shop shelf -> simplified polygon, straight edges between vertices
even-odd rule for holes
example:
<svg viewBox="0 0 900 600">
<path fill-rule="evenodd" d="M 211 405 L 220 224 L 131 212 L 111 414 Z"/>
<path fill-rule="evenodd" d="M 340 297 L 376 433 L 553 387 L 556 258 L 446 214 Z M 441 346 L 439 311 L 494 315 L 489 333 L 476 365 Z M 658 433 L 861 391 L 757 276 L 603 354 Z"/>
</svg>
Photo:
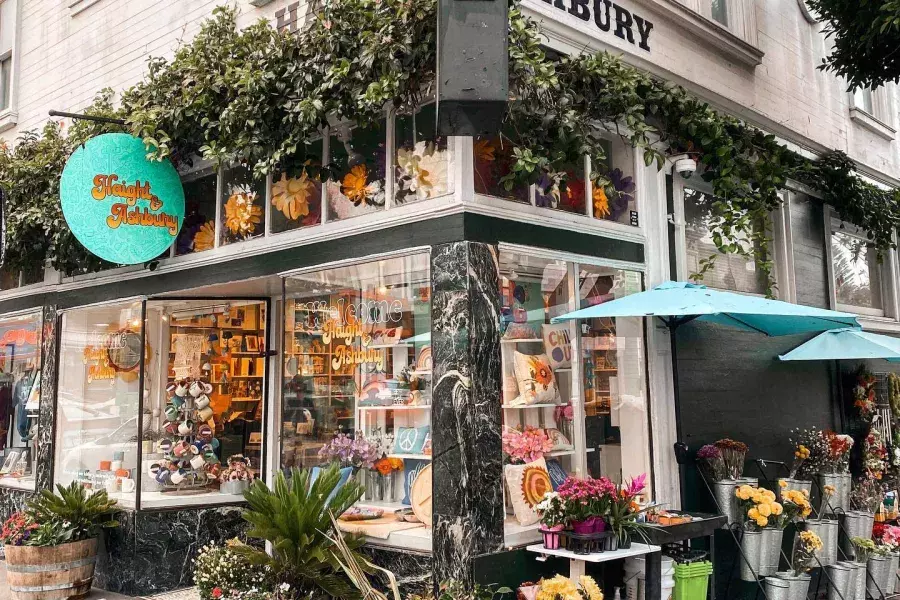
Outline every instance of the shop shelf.
<svg viewBox="0 0 900 600">
<path fill-rule="evenodd" d="M 261 379 L 265 376 L 261 375 L 231 375 L 229 376 L 233 379 L 242 378 L 240 379 L 247 378 Z"/>
<path fill-rule="evenodd" d="M 511 340 L 501 339 L 500 342 L 502 344 L 507 344 L 530 343 L 534 343 L 543 342 L 543 339 L 539 338 L 526 338 L 522 339 L 509 339 Z"/>
<path fill-rule="evenodd" d="M 392 405 L 390 406 L 358 406 L 358 409 L 362 411 L 399 411 L 422 410 L 431 410 L 431 405 Z"/>
<path fill-rule="evenodd" d="M 542 408 L 548 408 L 560 406 L 564 406 L 563 404 L 541 403 L 542 404 L 520 405 L 511 405 L 505 404 L 501 405 L 501 408 L 511 410 L 525 409 Z"/>
<path fill-rule="evenodd" d="M 575 450 L 573 447 L 572 449 L 552 451 L 544 454 L 544 456 L 551 457 L 557 457 L 575 455 Z"/>
<path fill-rule="evenodd" d="M 432 460 L 432 455 L 420 454 L 391 454 L 387 456 L 390 458 L 394 458 L 416 460 Z"/>
<path fill-rule="evenodd" d="M 504 528 L 505 538 L 505 546 L 509 548 L 518 547 L 541 540 L 541 535 L 538 530 L 541 525 L 538 523 L 526 526 L 520 525 L 513 515 L 506 516 Z"/>
<path fill-rule="evenodd" d="M 234 402 L 258 402 L 262 399 L 258 398 L 236 398 L 232 397 L 231 401 Z"/>
<path fill-rule="evenodd" d="M 369 349 L 375 349 L 400 348 L 406 348 L 413 347 L 415 344 L 399 342 L 392 344 L 374 344 L 363 347 Z"/>
<path fill-rule="evenodd" d="M 527 551 L 545 555 L 556 556 L 572 560 L 598 563 L 605 562 L 643 555 L 655 552 L 660 552 L 661 548 L 658 546 L 635 543 L 633 541 L 631 548 L 588 554 L 577 554 L 571 551 L 564 549 L 559 549 L 553 550 L 545 548 L 543 544 L 534 544 L 526 547 Z"/>
</svg>

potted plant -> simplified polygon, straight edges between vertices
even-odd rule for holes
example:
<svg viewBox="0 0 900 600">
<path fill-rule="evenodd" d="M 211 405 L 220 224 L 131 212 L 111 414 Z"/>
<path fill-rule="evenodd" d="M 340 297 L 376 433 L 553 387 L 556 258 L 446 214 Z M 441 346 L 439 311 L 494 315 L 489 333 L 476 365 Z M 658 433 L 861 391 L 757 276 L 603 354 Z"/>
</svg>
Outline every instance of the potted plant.
<svg viewBox="0 0 900 600">
<path fill-rule="evenodd" d="M 540 514 L 540 521 L 542 525 L 541 532 L 543 536 L 544 546 L 549 549 L 558 549 L 560 545 L 560 532 L 565 528 L 568 521 L 567 508 L 566 502 L 558 492 L 546 492 L 541 501 L 535 508 Z"/>
<path fill-rule="evenodd" d="M 755 581 L 760 577 L 763 563 L 764 530 L 774 524 L 783 513 L 783 506 L 776 501 L 776 496 L 771 490 L 755 488 L 748 485 L 742 485 L 734 492 L 739 504 L 744 531 L 741 543 L 742 550 L 741 579 L 745 581 Z"/>
<path fill-rule="evenodd" d="M 15 514 L 6 521 L 0 534 L 7 562 L 7 582 L 13 598 L 22 600 L 34 598 L 34 592 L 52 591 L 57 594 L 69 594 L 65 597 L 81 597 L 91 591 L 99 534 L 102 529 L 119 525 L 112 517 L 118 510 L 115 501 L 109 499 L 105 489 L 91 493 L 74 481 L 68 488 L 58 485 L 56 494 L 46 489 L 28 502 L 24 511 Z"/>
<path fill-rule="evenodd" d="M 606 530 L 606 523 L 604 519 L 609 513 L 612 495 L 615 489 L 614 484 L 604 476 L 598 479 L 588 478 L 583 479 L 569 476 L 557 490 L 562 498 L 566 501 L 569 518 L 573 531 L 578 534 L 600 533 Z"/>
<path fill-rule="evenodd" d="M 627 484 L 616 485 L 610 501 L 609 520 L 610 529 L 615 534 L 619 548 L 630 548 L 633 533 L 643 534 L 642 529 L 647 525 L 637 521 L 637 517 L 644 511 L 637 502 L 636 498 L 644 490 L 646 482 L 646 473 L 634 478 Z"/>
</svg>

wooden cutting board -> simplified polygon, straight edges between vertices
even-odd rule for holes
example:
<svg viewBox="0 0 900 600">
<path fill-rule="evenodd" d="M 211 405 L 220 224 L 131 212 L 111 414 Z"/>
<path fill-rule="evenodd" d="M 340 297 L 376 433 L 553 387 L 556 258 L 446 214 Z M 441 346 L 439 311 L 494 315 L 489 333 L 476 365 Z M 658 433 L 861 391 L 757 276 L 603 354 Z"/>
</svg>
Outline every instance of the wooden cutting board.
<svg viewBox="0 0 900 600">
<path fill-rule="evenodd" d="M 431 527 L 432 521 L 432 466 L 430 463 L 419 473 L 414 482 L 410 492 L 410 499 L 413 512 L 420 521 L 424 524 L 426 528 Z"/>
</svg>

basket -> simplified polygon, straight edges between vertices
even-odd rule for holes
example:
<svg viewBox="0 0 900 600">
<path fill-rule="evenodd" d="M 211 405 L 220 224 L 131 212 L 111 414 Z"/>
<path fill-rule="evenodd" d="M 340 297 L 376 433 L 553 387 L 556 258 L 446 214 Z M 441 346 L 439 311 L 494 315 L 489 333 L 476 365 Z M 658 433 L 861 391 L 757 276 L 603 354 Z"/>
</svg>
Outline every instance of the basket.
<svg viewBox="0 0 900 600">
<path fill-rule="evenodd" d="M 709 578 L 712 572 L 712 562 L 707 561 L 684 564 L 676 564 L 674 577 L 675 579 L 674 600 L 705 600 L 708 592 Z"/>
<path fill-rule="evenodd" d="M 569 530 L 553 532 L 540 527 L 542 535 L 553 533 L 558 535 L 558 544 L 557 548 L 552 548 L 545 546 L 551 549 L 565 549 L 577 554 L 585 555 L 610 551 L 614 551 L 618 548 L 617 539 L 612 531 L 586 534 L 579 534 Z"/>
</svg>

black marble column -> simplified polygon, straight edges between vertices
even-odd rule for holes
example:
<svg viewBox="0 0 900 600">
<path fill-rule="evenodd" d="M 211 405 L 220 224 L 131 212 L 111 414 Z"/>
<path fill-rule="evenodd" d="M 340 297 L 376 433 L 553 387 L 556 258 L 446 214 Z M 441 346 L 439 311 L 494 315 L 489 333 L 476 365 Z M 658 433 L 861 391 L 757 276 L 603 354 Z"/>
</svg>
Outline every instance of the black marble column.
<svg viewBox="0 0 900 600">
<path fill-rule="evenodd" d="M 54 432 L 55 422 L 58 360 L 58 322 L 56 305 L 45 305 L 43 309 L 43 332 L 42 336 L 40 405 L 38 419 L 38 443 L 35 464 L 36 490 L 52 489 L 53 485 L 52 477 Z"/>
<path fill-rule="evenodd" d="M 432 302 L 433 406 L 432 410 L 433 464 L 433 556 L 435 585 L 452 578 L 470 586 L 474 584 L 474 557 L 501 550 L 505 513 L 502 491 L 501 419 L 501 372 L 499 319 L 500 311 L 498 258 L 496 247 L 481 243 L 457 242 L 432 247 L 431 263 L 433 287 Z"/>
</svg>

